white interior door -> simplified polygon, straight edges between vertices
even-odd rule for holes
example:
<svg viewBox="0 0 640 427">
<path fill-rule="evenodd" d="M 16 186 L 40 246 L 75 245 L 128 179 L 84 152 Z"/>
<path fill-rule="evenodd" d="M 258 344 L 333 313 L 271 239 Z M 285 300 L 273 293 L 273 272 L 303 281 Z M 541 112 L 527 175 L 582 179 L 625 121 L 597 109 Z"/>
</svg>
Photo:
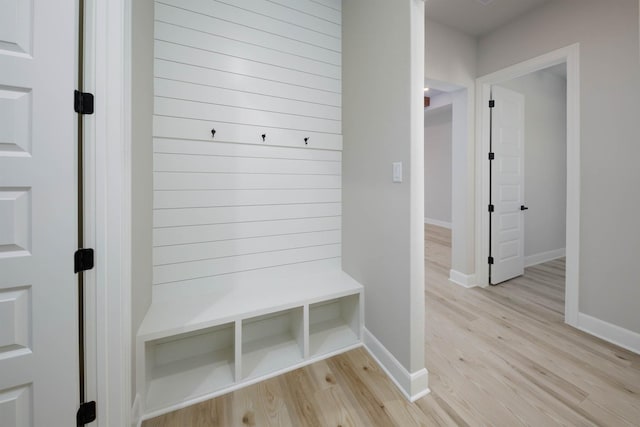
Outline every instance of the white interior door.
<svg viewBox="0 0 640 427">
<path fill-rule="evenodd" d="M 76 2 L 72 0 L 0 0 L 0 426 L 74 426 L 79 399 L 78 372 L 77 282 L 73 261 L 76 244 L 75 114 L 73 110 L 73 94 L 76 71 Z"/>
<path fill-rule="evenodd" d="M 495 105 L 492 111 L 492 150 L 495 156 L 492 166 L 491 199 L 495 209 L 491 216 L 491 255 L 494 261 L 491 267 L 491 283 L 496 284 L 524 274 L 524 212 L 521 208 L 524 198 L 524 95 L 498 86 L 492 86 L 492 95 Z"/>
</svg>

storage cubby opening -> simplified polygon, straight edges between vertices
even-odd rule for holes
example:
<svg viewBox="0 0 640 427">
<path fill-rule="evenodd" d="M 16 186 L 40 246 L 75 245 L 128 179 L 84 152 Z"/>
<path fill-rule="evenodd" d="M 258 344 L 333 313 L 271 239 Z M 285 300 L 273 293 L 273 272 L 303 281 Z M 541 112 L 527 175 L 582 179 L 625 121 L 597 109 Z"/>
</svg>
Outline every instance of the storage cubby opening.
<svg viewBox="0 0 640 427">
<path fill-rule="evenodd" d="M 221 389 L 233 384 L 235 380 L 235 347 L 234 343 L 235 333 L 234 322 L 222 325 L 152 341 L 146 342 L 147 405 L 149 409 L 162 407 L 176 403 Z"/>
<path fill-rule="evenodd" d="M 242 324 L 242 379 L 253 378 L 282 369 L 302 361 L 304 357 L 303 307 L 288 310 L 244 320 Z"/>
<path fill-rule="evenodd" d="M 310 305 L 309 310 L 309 348 L 311 357 L 329 353 L 354 344 L 359 342 L 360 333 L 359 304 L 359 294 L 352 295 Z"/>
</svg>

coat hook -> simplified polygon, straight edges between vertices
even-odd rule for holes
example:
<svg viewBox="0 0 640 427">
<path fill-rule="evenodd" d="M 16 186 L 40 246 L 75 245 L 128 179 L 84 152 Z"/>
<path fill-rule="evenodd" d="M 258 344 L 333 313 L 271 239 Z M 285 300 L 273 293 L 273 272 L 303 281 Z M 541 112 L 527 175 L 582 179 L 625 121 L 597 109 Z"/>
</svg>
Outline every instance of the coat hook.
<svg viewBox="0 0 640 427">
<path fill-rule="evenodd" d="M 212 138 L 215 137 L 216 131 L 214 128 L 212 129 L 211 130 Z"/>
<path fill-rule="evenodd" d="M 309 145 L 308 144 L 309 137 L 305 137 L 304 139 L 305 145 Z"/>
<path fill-rule="evenodd" d="M 263 143 L 266 139 L 266 134 L 262 134 L 261 136 L 263 141 Z"/>
</svg>

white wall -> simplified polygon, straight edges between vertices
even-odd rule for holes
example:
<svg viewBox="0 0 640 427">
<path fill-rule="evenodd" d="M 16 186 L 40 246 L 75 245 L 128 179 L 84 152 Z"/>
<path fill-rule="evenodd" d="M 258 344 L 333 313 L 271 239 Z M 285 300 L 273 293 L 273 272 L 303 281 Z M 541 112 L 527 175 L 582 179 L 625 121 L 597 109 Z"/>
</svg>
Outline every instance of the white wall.
<svg viewBox="0 0 640 427">
<path fill-rule="evenodd" d="M 638 334 L 640 330 L 640 318 L 637 307 L 640 296 L 637 263 L 640 252 L 640 228 L 638 224 L 640 168 L 636 165 L 640 155 L 638 140 L 640 133 L 640 78 L 638 0 L 619 0 L 603 2 L 596 0 L 555 0 L 479 40 L 478 74 L 483 75 L 570 44 L 580 42 L 581 114 L 581 211 L 579 311 L 600 321 L 615 325 Z"/>
<path fill-rule="evenodd" d="M 524 215 L 525 233 L 525 243 L 524 248 L 525 264 L 530 264 L 531 260 L 547 260 L 550 255 L 563 253 L 565 246 L 566 221 L 566 78 L 542 70 L 501 84 L 499 85 L 523 94 L 525 98 L 525 133 L 524 200 L 529 209 Z"/>
<path fill-rule="evenodd" d="M 475 193 L 475 169 L 474 146 L 476 55 L 476 39 L 442 24 L 426 19 L 425 24 L 425 79 L 445 83 L 441 86 L 433 86 L 448 91 L 458 89 L 453 96 L 452 177 L 452 271 L 456 276 L 464 275 L 471 276 L 475 269 L 475 211 L 474 207 Z"/>
<path fill-rule="evenodd" d="M 285 5 L 263 0 L 251 0 L 249 9 L 207 0 L 165 0 L 156 2 L 155 35 L 153 280 L 155 288 L 188 285 L 208 287 L 212 277 L 244 271 L 332 258 L 341 256 L 341 34 L 341 17 L 338 0 L 330 0 L 327 5 L 307 2 Z"/>
<path fill-rule="evenodd" d="M 349 0 L 344 2 L 343 17 L 343 132 L 344 138 L 343 163 L 343 269 L 365 286 L 365 326 L 397 363 L 381 360 L 388 370 L 398 367 L 407 382 L 393 375 L 410 396 L 426 390 L 426 371 L 424 367 L 424 274 L 423 199 L 424 195 L 423 166 L 423 104 L 424 2 L 417 0 Z M 392 162 L 401 161 L 404 166 L 404 183 L 392 183 Z M 386 352 L 375 353 L 380 360 Z M 416 379 L 423 379 L 417 386 Z"/>
<path fill-rule="evenodd" d="M 450 227 L 451 223 L 451 195 L 452 165 L 451 161 L 452 143 L 452 106 L 450 105 L 438 108 L 426 108 L 424 120 L 425 124 L 424 137 L 425 150 L 424 154 L 425 180 L 425 222 Z"/>
<path fill-rule="evenodd" d="M 136 333 L 151 302 L 152 274 L 152 212 L 153 204 L 152 163 L 153 159 L 152 130 L 153 95 L 153 34 L 154 0 L 137 0 L 132 3 L 132 119 L 131 175 L 132 179 L 132 228 L 131 239 L 132 260 L 131 264 L 132 302 L 132 364 L 132 398 L 135 398 L 135 351 Z"/>
</svg>

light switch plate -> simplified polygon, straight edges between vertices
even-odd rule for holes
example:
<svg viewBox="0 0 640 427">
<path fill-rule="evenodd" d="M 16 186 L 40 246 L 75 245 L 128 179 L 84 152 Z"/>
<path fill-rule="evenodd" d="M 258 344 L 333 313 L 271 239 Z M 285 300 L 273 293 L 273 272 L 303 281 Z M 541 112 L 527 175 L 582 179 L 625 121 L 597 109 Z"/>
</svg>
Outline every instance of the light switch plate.
<svg viewBox="0 0 640 427">
<path fill-rule="evenodd" d="M 393 167 L 393 182 L 396 183 L 401 183 L 402 181 L 402 174 L 403 176 L 402 169 L 402 162 L 394 162 L 392 163 Z"/>
</svg>

